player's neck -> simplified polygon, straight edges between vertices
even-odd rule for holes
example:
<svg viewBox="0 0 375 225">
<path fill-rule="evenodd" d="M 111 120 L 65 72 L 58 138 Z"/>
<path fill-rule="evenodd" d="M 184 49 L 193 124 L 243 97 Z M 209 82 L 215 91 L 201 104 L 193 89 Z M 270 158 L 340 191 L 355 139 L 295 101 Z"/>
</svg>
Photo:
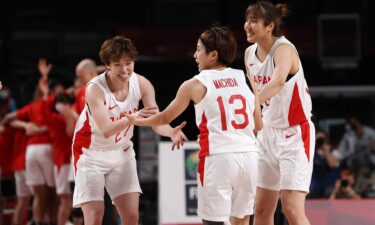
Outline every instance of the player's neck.
<svg viewBox="0 0 375 225">
<path fill-rule="evenodd" d="M 128 89 L 129 82 L 125 82 L 127 83 L 113 81 L 113 77 L 111 78 L 112 77 L 108 74 L 110 73 L 109 71 L 106 77 L 105 76 L 107 84 L 112 93 L 116 93 L 121 92 Z"/>
<path fill-rule="evenodd" d="M 279 37 L 271 36 L 269 37 L 268 37 L 262 40 L 257 42 L 258 46 L 259 46 L 259 50 L 263 53 L 268 54 L 270 51 L 274 43 L 278 38 Z"/>
<path fill-rule="evenodd" d="M 211 66 L 209 69 L 221 71 L 227 68 L 226 66 L 220 64 L 216 64 L 216 65 Z"/>
</svg>

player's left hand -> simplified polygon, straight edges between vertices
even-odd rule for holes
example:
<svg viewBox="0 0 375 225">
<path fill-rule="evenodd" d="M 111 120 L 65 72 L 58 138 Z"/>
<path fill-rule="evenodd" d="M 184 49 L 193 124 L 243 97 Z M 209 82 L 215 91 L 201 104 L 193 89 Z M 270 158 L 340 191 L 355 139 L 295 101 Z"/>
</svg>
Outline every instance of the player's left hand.
<svg viewBox="0 0 375 225">
<path fill-rule="evenodd" d="M 156 107 L 146 107 L 140 110 L 136 113 L 139 117 L 144 118 L 150 117 L 151 116 L 159 112 L 158 108 Z"/>
<path fill-rule="evenodd" d="M 172 150 L 176 149 L 175 148 L 179 149 L 183 146 L 184 142 L 188 140 L 184 133 L 183 134 L 182 129 L 186 124 L 185 120 L 184 122 L 183 122 L 179 125 L 173 128 L 173 133 L 172 131 L 171 139 L 173 144 L 172 145 Z"/>
</svg>

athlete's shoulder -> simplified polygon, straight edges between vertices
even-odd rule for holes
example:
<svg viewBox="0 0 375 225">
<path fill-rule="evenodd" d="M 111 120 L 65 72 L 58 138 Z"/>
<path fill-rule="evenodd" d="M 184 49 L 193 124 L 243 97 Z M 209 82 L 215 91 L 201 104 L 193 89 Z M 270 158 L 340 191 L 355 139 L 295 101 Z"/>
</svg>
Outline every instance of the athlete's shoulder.
<svg viewBox="0 0 375 225">
<path fill-rule="evenodd" d="M 133 78 L 137 80 L 139 84 L 140 88 L 142 88 L 146 86 L 152 85 L 150 81 L 144 76 L 136 73 L 135 73 L 131 76 L 135 76 L 131 78 Z"/>
<path fill-rule="evenodd" d="M 246 48 L 245 53 L 246 54 L 248 54 L 252 51 L 256 49 L 257 45 L 257 43 L 255 43 Z"/>
</svg>

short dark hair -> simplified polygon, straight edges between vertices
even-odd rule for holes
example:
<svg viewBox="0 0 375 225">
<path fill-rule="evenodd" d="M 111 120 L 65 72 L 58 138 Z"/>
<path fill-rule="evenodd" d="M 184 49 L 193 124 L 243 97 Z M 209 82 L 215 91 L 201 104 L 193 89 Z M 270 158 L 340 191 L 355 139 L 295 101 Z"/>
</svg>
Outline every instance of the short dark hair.
<svg viewBox="0 0 375 225">
<path fill-rule="evenodd" d="M 63 93 L 65 92 L 61 93 L 58 93 L 55 98 L 55 102 L 57 103 L 72 104 L 75 102 L 75 96 L 71 94 L 67 93 Z"/>
<path fill-rule="evenodd" d="M 137 51 L 134 45 L 130 39 L 123 36 L 119 35 L 112 38 L 105 40 L 102 45 L 99 54 L 101 61 L 106 65 L 110 64 L 110 62 L 115 61 L 119 61 L 122 57 L 127 56 L 131 58 L 134 61 L 137 55 Z"/>
<path fill-rule="evenodd" d="M 208 30 L 207 30 L 200 35 L 199 39 L 205 47 L 207 53 L 214 51 L 217 51 L 218 55 L 218 62 L 226 66 L 227 66 L 233 62 L 236 56 L 237 50 L 237 43 L 233 33 L 230 29 L 226 27 L 221 27 L 215 26 Z"/>
</svg>

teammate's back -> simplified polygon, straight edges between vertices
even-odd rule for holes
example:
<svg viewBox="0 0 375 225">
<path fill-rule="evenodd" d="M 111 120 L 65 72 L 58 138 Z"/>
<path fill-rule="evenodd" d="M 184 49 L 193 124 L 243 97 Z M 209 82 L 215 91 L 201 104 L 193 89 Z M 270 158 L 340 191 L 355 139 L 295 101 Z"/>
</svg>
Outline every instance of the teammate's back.
<svg viewBox="0 0 375 225">
<path fill-rule="evenodd" d="M 193 78 L 200 81 L 206 88 L 206 93 L 202 100 L 195 105 L 196 122 L 201 134 L 200 137 L 200 144 L 201 148 L 200 157 L 219 153 L 238 152 L 257 151 L 256 145 L 256 139 L 253 132 L 255 127 L 253 114 L 254 112 L 254 96 L 246 83 L 245 76 L 242 70 L 233 69 L 228 67 L 223 70 L 218 70 L 212 69 L 208 70 L 204 70 Z"/>
</svg>

